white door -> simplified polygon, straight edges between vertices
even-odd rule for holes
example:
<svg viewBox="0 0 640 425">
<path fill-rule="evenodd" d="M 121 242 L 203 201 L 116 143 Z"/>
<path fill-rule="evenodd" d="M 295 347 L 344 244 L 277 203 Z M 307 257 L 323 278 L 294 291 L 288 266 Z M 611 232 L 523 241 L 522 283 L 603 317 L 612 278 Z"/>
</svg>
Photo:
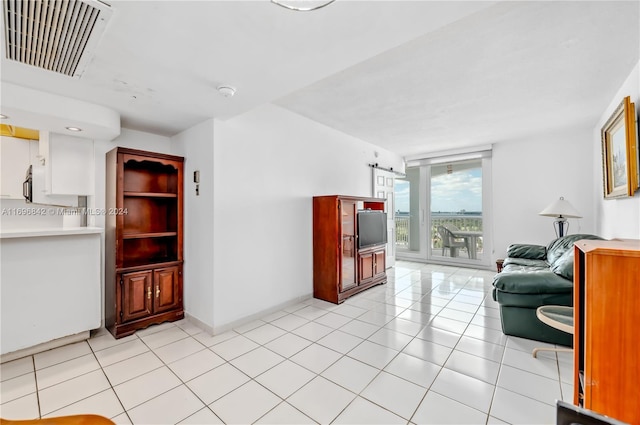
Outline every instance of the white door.
<svg viewBox="0 0 640 425">
<path fill-rule="evenodd" d="M 387 234 L 386 257 L 386 267 L 389 268 L 395 266 L 395 252 L 396 248 L 395 239 L 395 195 L 394 190 L 395 174 L 384 170 L 373 168 L 373 196 L 377 198 L 382 198 L 387 200 L 385 204 L 385 211 L 387 214 Z"/>
</svg>

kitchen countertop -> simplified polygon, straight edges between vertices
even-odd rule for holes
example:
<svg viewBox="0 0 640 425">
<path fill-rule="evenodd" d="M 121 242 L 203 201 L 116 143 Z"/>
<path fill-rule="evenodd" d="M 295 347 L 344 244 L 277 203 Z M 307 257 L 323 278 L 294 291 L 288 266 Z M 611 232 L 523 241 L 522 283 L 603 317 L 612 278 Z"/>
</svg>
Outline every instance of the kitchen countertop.
<svg viewBox="0 0 640 425">
<path fill-rule="evenodd" d="M 103 233 L 105 229 L 98 227 L 59 227 L 57 228 L 40 228 L 28 229 L 24 228 L 8 229 L 4 229 L 0 230 L 0 239 L 16 238 L 35 237 L 60 236 L 85 235 L 86 234 L 96 234 Z"/>
</svg>

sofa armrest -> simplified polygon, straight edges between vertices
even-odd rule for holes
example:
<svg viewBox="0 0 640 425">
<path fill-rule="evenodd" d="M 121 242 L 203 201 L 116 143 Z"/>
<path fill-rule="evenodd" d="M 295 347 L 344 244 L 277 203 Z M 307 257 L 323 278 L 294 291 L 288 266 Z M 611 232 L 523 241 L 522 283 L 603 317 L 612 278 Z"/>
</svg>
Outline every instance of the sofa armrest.
<svg viewBox="0 0 640 425">
<path fill-rule="evenodd" d="M 546 259 L 546 255 L 547 251 L 546 247 L 541 245 L 523 244 L 511 244 L 507 250 L 507 257 L 516 258 L 523 258 L 535 260 L 542 260 Z"/>
</svg>

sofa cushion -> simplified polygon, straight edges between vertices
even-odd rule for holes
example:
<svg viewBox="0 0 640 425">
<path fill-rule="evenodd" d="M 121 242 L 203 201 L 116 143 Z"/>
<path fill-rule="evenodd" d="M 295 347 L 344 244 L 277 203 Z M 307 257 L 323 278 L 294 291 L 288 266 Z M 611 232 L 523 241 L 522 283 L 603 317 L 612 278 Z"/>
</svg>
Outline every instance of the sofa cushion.
<svg viewBox="0 0 640 425">
<path fill-rule="evenodd" d="M 593 239 L 602 240 L 599 236 L 588 234 L 574 234 L 558 238 L 551 242 L 547 247 L 547 261 L 551 267 L 552 267 L 559 258 L 568 250 L 573 251 L 573 247 L 575 242 L 579 240 L 586 239 Z"/>
<path fill-rule="evenodd" d="M 555 293 L 561 293 L 572 292 L 573 286 L 573 281 L 561 277 L 553 272 L 548 268 L 539 268 L 523 267 L 517 269 L 518 266 L 509 266 L 509 268 L 496 275 L 493 284 L 496 289 L 503 292 L 518 294 L 532 294 Z"/>
<path fill-rule="evenodd" d="M 509 307 L 502 304 L 500 307 L 500 312 L 502 328 L 505 334 L 556 344 L 571 346 L 573 339 L 573 335 L 555 329 L 541 322 L 536 316 L 536 308 Z M 555 304 L 563 300 L 548 300 L 551 304 Z"/>
<path fill-rule="evenodd" d="M 507 252 L 507 258 L 523 258 L 535 260 L 544 260 L 546 257 L 546 247 L 541 245 L 519 244 L 513 244 L 508 247 Z"/>
<path fill-rule="evenodd" d="M 503 265 L 503 271 L 518 270 L 523 268 L 521 267 L 528 267 L 548 269 L 550 267 L 545 260 L 541 259 L 517 258 L 508 257 L 504 260 Z"/>
<path fill-rule="evenodd" d="M 552 305 L 571 306 L 573 301 L 573 292 L 559 293 L 523 294 L 516 294 L 499 291 L 494 288 L 493 299 L 499 303 L 501 307 L 515 307 L 520 308 L 535 309 L 540 306 L 547 305 Z"/>
<path fill-rule="evenodd" d="M 551 268 L 551 271 L 564 278 L 569 280 L 573 280 L 574 258 L 574 253 L 573 249 L 569 249 L 560 257 L 556 260 Z"/>
</svg>

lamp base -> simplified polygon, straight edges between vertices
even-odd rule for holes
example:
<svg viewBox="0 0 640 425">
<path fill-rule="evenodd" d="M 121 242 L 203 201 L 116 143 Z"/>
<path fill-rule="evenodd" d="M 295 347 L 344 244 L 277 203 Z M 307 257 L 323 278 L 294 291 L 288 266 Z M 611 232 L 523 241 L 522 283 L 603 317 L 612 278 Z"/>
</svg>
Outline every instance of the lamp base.
<svg viewBox="0 0 640 425">
<path fill-rule="evenodd" d="M 561 237 L 565 236 L 565 224 L 566 226 L 566 230 L 568 233 L 569 224 L 566 218 L 562 216 L 559 216 L 554 222 L 554 228 L 557 237 Z"/>
</svg>

